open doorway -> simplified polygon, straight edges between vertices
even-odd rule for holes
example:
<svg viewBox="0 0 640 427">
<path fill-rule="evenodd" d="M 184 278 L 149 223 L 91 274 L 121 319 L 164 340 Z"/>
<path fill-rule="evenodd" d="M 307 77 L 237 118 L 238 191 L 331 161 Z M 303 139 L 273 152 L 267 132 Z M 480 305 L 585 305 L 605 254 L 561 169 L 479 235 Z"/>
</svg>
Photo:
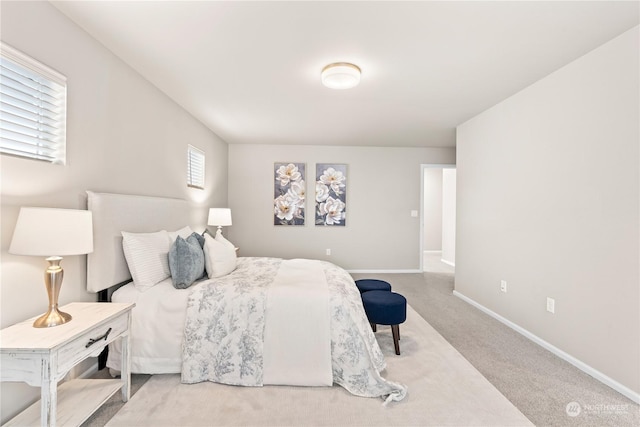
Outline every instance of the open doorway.
<svg viewBox="0 0 640 427">
<path fill-rule="evenodd" d="M 456 210 L 456 172 L 455 165 L 422 165 L 422 182 L 421 227 L 420 246 L 421 270 L 426 272 L 449 273 L 453 274 L 455 270 Z"/>
</svg>

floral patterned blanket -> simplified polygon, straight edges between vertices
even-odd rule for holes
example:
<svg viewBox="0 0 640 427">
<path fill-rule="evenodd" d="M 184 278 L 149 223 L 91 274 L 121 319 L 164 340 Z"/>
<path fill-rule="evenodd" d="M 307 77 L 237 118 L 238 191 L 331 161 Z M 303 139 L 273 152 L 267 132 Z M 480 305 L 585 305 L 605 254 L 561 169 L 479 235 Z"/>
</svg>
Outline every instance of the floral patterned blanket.
<svg viewBox="0 0 640 427">
<path fill-rule="evenodd" d="M 263 340 L 267 289 L 275 277 L 283 260 L 274 258 L 239 258 L 237 269 L 229 275 L 203 283 L 193 289 L 188 302 L 183 347 L 182 383 L 210 381 L 233 385 L 263 386 Z M 322 265 L 329 290 L 330 325 L 333 381 L 355 395 L 366 397 L 384 397 L 386 402 L 403 400 L 407 392 L 406 386 L 386 380 L 379 374 L 386 366 L 383 356 L 368 322 L 362 306 L 360 295 L 350 275 L 344 270 L 328 262 L 316 261 Z"/>
</svg>

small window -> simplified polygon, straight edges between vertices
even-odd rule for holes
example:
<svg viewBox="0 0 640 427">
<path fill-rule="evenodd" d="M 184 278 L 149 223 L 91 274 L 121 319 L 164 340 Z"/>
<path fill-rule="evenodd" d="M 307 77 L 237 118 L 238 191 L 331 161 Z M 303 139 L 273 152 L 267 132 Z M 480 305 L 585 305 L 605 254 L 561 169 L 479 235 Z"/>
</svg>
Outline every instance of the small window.
<svg viewBox="0 0 640 427">
<path fill-rule="evenodd" d="M 61 164 L 66 164 L 66 77 L 5 44 L 0 42 L 0 153 Z"/>
<path fill-rule="evenodd" d="M 200 189 L 204 189 L 205 177 L 205 155 L 203 151 L 188 144 L 187 167 L 187 186 Z"/>
</svg>

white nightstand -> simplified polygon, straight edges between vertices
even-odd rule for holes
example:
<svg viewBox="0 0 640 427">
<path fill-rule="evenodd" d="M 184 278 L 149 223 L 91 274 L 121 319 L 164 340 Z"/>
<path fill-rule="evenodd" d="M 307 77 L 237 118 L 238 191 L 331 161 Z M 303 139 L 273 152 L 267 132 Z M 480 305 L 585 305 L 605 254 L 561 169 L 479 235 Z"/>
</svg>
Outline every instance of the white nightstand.
<svg viewBox="0 0 640 427">
<path fill-rule="evenodd" d="M 27 382 L 30 386 L 41 386 L 41 400 L 11 420 L 6 425 L 24 426 L 39 425 L 45 426 L 66 425 L 79 425 L 117 391 L 121 389 L 123 401 L 128 401 L 130 394 L 130 368 L 129 335 L 131 319 L 131 311 L 135 304 L 101 303 L 73 303 L 61 307 L 61 311 L 71 314 L 73 318 L 69 323 L 50 328 L 34 328 L 32 324 L 36 317 L 0 330 L 0 381 Z M 97 356 L 105 346 L 116 339 L 122 339 L 122 360 L 121 379 L 78 379 L 65 382 L 58 388 L 57 384 L 71 368 L 87 358 Z"/>
</svg>

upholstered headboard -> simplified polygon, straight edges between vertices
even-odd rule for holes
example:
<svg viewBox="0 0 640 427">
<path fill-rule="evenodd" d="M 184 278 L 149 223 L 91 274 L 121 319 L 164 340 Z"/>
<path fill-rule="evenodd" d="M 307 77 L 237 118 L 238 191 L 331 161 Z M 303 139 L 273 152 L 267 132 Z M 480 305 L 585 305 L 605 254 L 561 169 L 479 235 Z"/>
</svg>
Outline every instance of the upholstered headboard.
<svg viewBox="0 0 640 427">
<path fill-rule="evenodd" d="M 88 255 L 87 276 L 87 290 L 91 292 L 97 292 L 123 282 L 130 280 L 131 276 L 124 256 L 121 231 L 136 232 L 153 232 L 161 230 L 174 231 L 189 224 L 190 217 L 189 204 L 185 200 L 155 197 L 88 192 L 88 209 L 92 211 L 94 237 L 94 251 Z"/>
</svg>

